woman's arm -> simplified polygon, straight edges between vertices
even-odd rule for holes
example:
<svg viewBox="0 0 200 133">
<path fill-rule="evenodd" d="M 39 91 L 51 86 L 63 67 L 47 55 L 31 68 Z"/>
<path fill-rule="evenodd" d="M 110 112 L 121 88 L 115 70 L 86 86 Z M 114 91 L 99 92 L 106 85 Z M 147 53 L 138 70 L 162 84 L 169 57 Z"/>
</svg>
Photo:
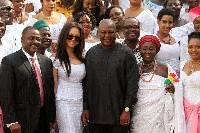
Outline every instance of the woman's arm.
<svg viewBox="0 0 200 133">
<path fill-rule="evenodd" d="M 54 67 L 53 66 L 53 71 L 54 81 L 55 85 L 54 83 L 54 92 L 56 96 L 58 84 L 58 70 Z"/>
</svg>

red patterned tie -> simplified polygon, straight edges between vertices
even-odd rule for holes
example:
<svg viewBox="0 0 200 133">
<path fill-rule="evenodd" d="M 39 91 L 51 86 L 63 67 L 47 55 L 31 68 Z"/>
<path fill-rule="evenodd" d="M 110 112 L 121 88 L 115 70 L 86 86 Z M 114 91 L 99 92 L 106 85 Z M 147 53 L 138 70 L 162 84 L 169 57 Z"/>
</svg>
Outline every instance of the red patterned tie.
<svg viewBox="0 0 200 133">
<path fill-rule="evenodd" d="M 32 67 L 37 77 L 38 82 L 40 90 L 41 105 L 41 108 L 44 104 L 44 95 L 43 88 L 42 77 L 40 71 L 38 67 L 35 63 L 35 58 L 30 58 L 32 62 Z"/>
</svg>

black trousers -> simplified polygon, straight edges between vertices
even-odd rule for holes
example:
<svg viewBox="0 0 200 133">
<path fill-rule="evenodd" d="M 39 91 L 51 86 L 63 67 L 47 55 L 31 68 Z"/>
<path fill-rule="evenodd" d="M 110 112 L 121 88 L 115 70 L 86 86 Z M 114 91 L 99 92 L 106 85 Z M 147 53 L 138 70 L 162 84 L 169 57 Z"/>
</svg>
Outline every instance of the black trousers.
<svg viewBox="0 0 200 133">
<path fill-rule="evenodd" d="M 112 125 L 104 125 L 96 124 L 92 124 L 90 125 L 89 126 L 89 133 L 128 133 L 129 129 L 129 126 Z"/>
<path fill-rule="evenodd" d="M 46 120 L 47 122 L 45 115 L 46 117 L 45 112 L 46 112 L 45 108 L 45 104 L 42 108 L 41 106 L 40 113 L 40 118 L 37 130 L 33 133 L 49 133 L 49 124 L 47 124 Z"/>
</svg>

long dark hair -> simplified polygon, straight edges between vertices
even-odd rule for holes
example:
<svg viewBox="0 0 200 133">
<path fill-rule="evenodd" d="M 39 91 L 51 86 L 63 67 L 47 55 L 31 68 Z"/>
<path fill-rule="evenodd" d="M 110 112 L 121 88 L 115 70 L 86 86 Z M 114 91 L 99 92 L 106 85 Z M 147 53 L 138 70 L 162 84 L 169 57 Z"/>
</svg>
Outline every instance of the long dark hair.
<svg viewBox="0 0 200 133">
<path fill-rule="evenodd" d="M 103 5 L 101 0 L 95 0 L 96 4 L 96 7 L 92 13 L 95 17 L 97 22 L 96 23 L 97 26 L 99 23 L 103 18 L 105 11 L 105 9 Z M 73 9 L 72 15 L 74 16 L 78 13 L 82 11 L 84 11 L 83 6 L 83 4 L 84 0 L 76 0 L 76 3 L 74 5 L 74 11 Z"/>
<path fill-rule="evenodd" d="M 66 43 L 67 37 L 71 29 L 71 28 L 75 28 L 79 29 L 80 33 L 80 37 L 81 39 L 78 44 L 74 47 L 74 53 L 77 58 L 82 62 L 83 62 L 83 57 L 82 55 L 85 43 L 84 39 L 84 35 L 83 31 L 81 27 L 78 23 L 74 22 L 70 22 L 72 23 L 66 23 L 62 29 L 58 39 L 58 47 L 56 55 L 56 57 L 59 59 L 61 66 L 63 61 L 64 62 L 67 72 L 67 76 L 70 77 L 71 70 L 70 59 L 69 61 L 69 56 L 66 50 Z"/>
</svg>

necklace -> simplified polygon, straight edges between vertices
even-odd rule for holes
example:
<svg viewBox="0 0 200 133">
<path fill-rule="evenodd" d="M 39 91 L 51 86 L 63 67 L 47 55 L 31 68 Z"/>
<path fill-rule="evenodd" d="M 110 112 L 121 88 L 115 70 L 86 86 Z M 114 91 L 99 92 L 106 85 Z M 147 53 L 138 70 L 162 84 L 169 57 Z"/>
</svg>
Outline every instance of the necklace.
<svg viewBox="0 0 200 133">
<path fill-rule="evenodd" d="M 118 32 L 117 33 L 117 38 L 120 39 L 121 39 L 121 38 Z"/>
<path fill-rule="evenodd" d="M 41 11 L 41 15 L 46 18 L 49 19 L 53 18 L 54 16 L 54 15 L 53 12 L 51 16 L 45 16 L 43 12 L 44 11 Z"/>
<path fill-rule="evenodd" d="M 192 69 L 189 71 L 192 73 L 194 73 L 196 68 L 196 67 L 200 65 L 200 61 L 194 68 L 193 61 L 192 59 Z"/>
<path fill-rule="evenodd" d="M 155 72 L 157 64 L 156 60 L 155 59 L 154 66 L 153 70 L 149 73 L 148 74 L 148 75 L 152 74 L 151 78 L 149 79 L 151 80 L 145 80 L 143 77 L 144 73 L 143 72 L 143 64 L 142 62 L 141 69 L 141 76 L 140 76 L 143 82 L 149 82 L 153 79 Z M 146 73 L 145 75 L 147 75 Z"/>
<path fill-rule="evenodd" d="M 72 60 L 76 57 L 72 56 L 74 57 L 69 57 L 69 60 Z"/>
<path fill-rule="evenodd" d="M 172 39 L 171 35 L 169 34 L 168 33 L 169 39 L 168 41 L 165 41 L 163 37 L 159 34 L 159 32 L 158 30 L 157 35 L 163 43 L 168 44 L 170 44 Z"/>
<path fill-rule="evenodd" d="M 23 18 L 23 14 L 22 13 L 17 16 L 14 16 L 13 23 L 20 23 L 18 24 L 23 23 L 24 23 Z M 19 19 L 20 18 L 22 19 Z M 16 19 L 16 20 L 15 21 L 15 19 Z"/>
</svg>

